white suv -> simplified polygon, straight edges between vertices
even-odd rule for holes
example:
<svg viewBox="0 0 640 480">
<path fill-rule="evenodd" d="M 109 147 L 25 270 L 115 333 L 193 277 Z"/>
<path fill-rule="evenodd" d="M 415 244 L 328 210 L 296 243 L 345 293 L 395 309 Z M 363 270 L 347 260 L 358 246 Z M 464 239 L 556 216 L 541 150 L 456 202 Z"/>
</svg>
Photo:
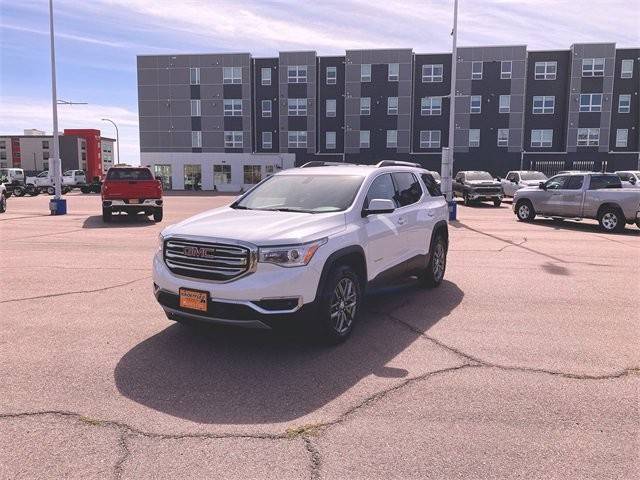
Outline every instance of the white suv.
<svg viewBox="0 0 640 480">
<path fill-rule="evenodd" d="M 303 324 L 327 341 L 337 343 L 348 337 L 362 309 L 365 289 L 372 283 L 388 281 L 390 277 L 416 275 L 426 286 L 438 286 L 444 278 L 448 245 L 447 206 L 434 181 L 424 169 L 399 162 L 386 161 L 373 166 L 312 162 L 300 168 L 285 170 L 264 180 L 228 206 L 210 210 L 168 227 L 161 233 L 153 264 L 154 293 L 169 319 L 187 323 L 191 320 L 260 328 L 276 328 L 284 325 Z"/>
</svg>

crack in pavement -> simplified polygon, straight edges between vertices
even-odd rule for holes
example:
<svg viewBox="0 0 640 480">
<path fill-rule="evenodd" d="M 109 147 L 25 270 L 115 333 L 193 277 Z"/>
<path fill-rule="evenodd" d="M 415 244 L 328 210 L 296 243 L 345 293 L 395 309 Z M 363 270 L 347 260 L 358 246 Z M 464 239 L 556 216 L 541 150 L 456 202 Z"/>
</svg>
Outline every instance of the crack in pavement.
<svg viewBox="0 0 640 480">
<path fill-rule="evenodd" d="M 303 435 L 303 439 L 306 449 L 310 456 L 310 462 L 311 466 L 310 477 L 311 480 L 319 480 L 321 477 L 321 457 L 319 452 L 308 435 Z"/>
<path fill-rule="evenodd" d="M 3 304 L 13 302 L 18 302 L 37 299 L 50 298 L 76 294 L 80 294 L 93 293 L 105 291 L 129 285 L 137 282 L 143 280 L 151 278 L 150 275 L 144 277 L 133 280 L 119 284 L 103 287 L 96 289 L 86 290 L 82 290 L 49 294 L 31 297 L 17 298 L 0 301 L 0 304 Z"/>
<path fill-rule="evenodd" d="M 121 430 L 119 440 L 119 446 L 123 453 L 114 466 L 114 476 L 116 480 L 122 479 L 123 472 L 123 468 L 124 464 L 131 455 L 131 452 L 128 446 L 127 442 L 128 434 L 123 430 Z"/>
</svg>

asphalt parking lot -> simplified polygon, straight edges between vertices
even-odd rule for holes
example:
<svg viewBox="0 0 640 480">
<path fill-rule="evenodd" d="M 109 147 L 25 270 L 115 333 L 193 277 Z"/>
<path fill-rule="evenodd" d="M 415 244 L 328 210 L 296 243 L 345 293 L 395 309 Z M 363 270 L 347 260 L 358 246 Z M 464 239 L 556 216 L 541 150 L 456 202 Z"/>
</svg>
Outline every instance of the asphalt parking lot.
<svg viewBox="0 0 640 480">
<path fill-rule="evenodd" d="M 459 207 L 459 221 L 450 225 L 450 248 L 445 283 L 436 290 L 423 290 L 408 282 L 374 292 L 369 298 L 367 310 L 350 341 L 333 349 L 304 343 L 295 338 L 261 332 L 187 328 L 168 321 L 152 295 L 150 266 L 158 232 L 165 226 L 203 210 L 230 202 L 229 196 L 167 196 L 164 221 L 159 225 L 140 219 L 119 218 L 107 226 L 101 222 L 99 196 L 69 194 L 69 216 L 49 217 L 46 196 L 8 199 L 8 212 L 0 216 L 0 478 L 206 478 L 271 479 L 548 478 L 638 478 L 640 442 L 640 229 L 629 225 L 623 234 L 609 235 L 599 232 L 595 222 L 517 222 L 507 202 L 500 207 Z"/>
</svg>

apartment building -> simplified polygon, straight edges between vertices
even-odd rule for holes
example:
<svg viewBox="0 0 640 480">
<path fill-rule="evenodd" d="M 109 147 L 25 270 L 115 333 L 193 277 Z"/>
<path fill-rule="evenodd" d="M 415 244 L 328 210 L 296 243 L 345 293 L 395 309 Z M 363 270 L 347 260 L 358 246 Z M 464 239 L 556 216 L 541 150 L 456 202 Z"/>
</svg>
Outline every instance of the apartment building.
<svg viewBox="0 0 640 480">
<path fill-rule="evenodd" d="M 451 53 L 421 54 L 408 49 L 347 50 L 344 56 L 318 56 L 315 51 L 283 52 L 273 58 L 253 58 L 250 54 L 172 55 L 143 55 L 138 57 L 138 75 L 141 163 L 152 166 L 165 182 L 165 188 L 237 190 L 248 188 L 275 171 L 318 159 L 368 164 L 388 159 L 413 161 L 439 171 L 442 147 L 448 146 Z M 528 51 L 526 45 L 471 47 L 457 49 L 454 169 L 483 169 L 502 176 L 510 169 L 535 168 L 551 174 L 563 169 L 618 169 L 639 168 L 640 48 L 618 50 L 614 43 L 574 44 L 567 50 Z"/>
<path fill-rule="evenodd" d="M 66 129 L 59 136 L 59 151 L 63 171 L 73 169 L 85 170 L 89 179 L 103 174 L 109 166 L 113 166 L 113 147 L 116 139 L 102 137 L 99 130 L 91 129 Z M 24 131 L 24 135 L 0 135 L 0 168 L 21 168 L 30 173 L 40 172 L 49 169 L 52 152 L 53 135 L 47 135 L 41 131 L 29 129 Z"/>
</svg>

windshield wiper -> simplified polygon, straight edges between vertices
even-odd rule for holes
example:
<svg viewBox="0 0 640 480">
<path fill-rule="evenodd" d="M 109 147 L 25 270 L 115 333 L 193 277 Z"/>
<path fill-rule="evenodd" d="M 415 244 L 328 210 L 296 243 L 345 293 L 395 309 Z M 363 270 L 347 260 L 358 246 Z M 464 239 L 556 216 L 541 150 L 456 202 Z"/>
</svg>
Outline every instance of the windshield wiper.
<svg viewBox="0 0 640 480">
<path fill-rule="evenodd" d="M 278 208 L 268 208 L 262 209 L 260 210 L 271 211 L 287 212 L 302 213 L 314 213 L 311 211 L 306 210 L 291 208 L 285 207 L 282 207 Z"/>
<path fill-rule="evenodd" d="M 230 205 L 230 208 L 236 209 L 247 210 L 251 210 L 251 209 L 245 206 L 239 205 L 234 203 Z"/>
</svg>

